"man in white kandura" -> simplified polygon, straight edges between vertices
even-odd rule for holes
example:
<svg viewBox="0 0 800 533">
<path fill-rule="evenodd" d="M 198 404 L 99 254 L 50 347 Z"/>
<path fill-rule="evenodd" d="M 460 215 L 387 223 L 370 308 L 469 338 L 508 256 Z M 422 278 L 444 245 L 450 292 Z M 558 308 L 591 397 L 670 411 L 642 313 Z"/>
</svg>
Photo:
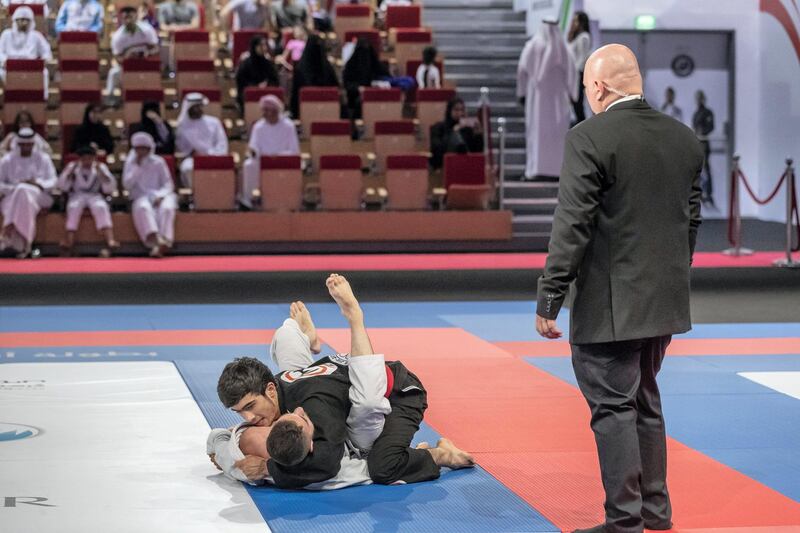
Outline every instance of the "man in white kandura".
<svg viewBox="0 0 800 533">
<path fill-rule="evenodd" d="M 204 107 L 210 102 L 202 93 L 192 92 L 184 97 L 177 124 L 176 143 L 176 150 L 187 155 L 180 165 L 180 173 L 182 186 L 192 187 L 192 174 L 194 166 L 193 155 L 228 155 L 228 139 L 223 125 L 219 118 L 204 113 Z"/>
<path fill-rule="evenodd" d="M 32 246 L 36 232 L 36 219 L 39 212 L 50 207 L 53 202 L 50 192 L 56 184 L 57 178 L 55 169 L 49 156 L 38 150 L 34 150 L 34 131 L 29 128 L 23 128 L 18 132 L 17 147 L 14 151 L 7 153 L 0 161 L 0 213 L 2 213 L 3 227 L 0 236 L 0 250 L 10 247 L 18 252 L 18 257 L 38 256 L 38 251 L 34 252 Z"/>
<path fill-rule="evenodd" d="M 291 155 L 300 155 L 299 143 L 295 126 L 291 120 L 283 114 L 284 105 L 275 95 L 265 95 L 258 101 L 264 117 L 255 122 L 251 130 L 248 146 L 250 150 L 250 156 L 244 163 L 242 171 L 242 181 L 240 203 L 248 208 L 252 208 L 252 191 L 260 186 L 260 156 Z"/>
<path fill-rule="evenodd" d="M 136 230 L 143 244 L 150 249 L 150 257 L 161 257 L 172 246 L 174 239 L 174 222 L 177 205 L 177 197 L 174 192 L 174 184 L 169 170 L 163 158 L 155 154 L 155 142 L 148 133 L 138 132 L 131 137 L 132 148 L 127 157 L 123 172 L 123 187 L 129 191 L 132 202 L 132 214 Z"/>
<path fill-rule="evenodd" d="M 52 58 L 51 48 L 45 37 L 35 29 L 35 19 L 31 7 L 24 6 L 16 9 L 12 16 L 13 26 L 0 33 L 0 78 L 4 83 L 6 79 L 6 63 L 8 59 L 41 59 L 46 61 Z M 44 94 L 46 99 L 48 88 L 48 70 L 44 68 Z"/>
<path fill-rule="evenodd" d="M 120 245 L 114 238 L 111 214 L 106 198 L 117 190 L 116 180 L 109 170 L 105 163 L 96 160 L 97 150 L 90 146 L 84 146 L 77 150 L 78 160 L 73 161 L 66 166 L 59 177 L 57 186 L 60 191 L 68 196 L 66 211 L 66 235 L 61 244 L 62 255 L 69 256 L 72 252 L 81 217 L 85 210 L 89 209 L 93 217 L 96 228 L 105 237 L 106 247 L 101 250 L 100 257 L 108 257 Z"/>
<path fill-rule="evenodd" d="M 564 141 L 570 122 L 571 100 L 577 99 L 578 82 L 575 66 L 557 22 L 544 21 L 535 36 L 527 42 L 520 57 L 517 73 L 517 96 L 523 102 L 525 109 L 526 139 L 526 158 L 525 179 L 543 177 L 557 179 L 560 172 L 564 149 Z"/>
</svg>

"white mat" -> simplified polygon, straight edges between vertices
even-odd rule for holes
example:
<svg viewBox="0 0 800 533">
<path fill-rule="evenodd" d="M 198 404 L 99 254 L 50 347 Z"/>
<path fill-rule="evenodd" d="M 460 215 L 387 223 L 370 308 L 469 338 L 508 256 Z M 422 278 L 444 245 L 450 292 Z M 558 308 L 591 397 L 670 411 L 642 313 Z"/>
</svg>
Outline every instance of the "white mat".
<svg viewBox="0 0 800 533">
<path fill-rule="evenodd" d="M 268 527 L 242 485 L 219 476 L 205 454 L 205 441 L 209 426 L 172 362 L 90 362 L 78 363 L 0 364 L 0 506 L 0 529 L 3 533 L 182 532 L 229 532 L 233 533 L 270 532 Z"/>
<path fill-rule="evenodd" d="M 800 371 L 777 371 L 773 372 L 742 372 L 737 375 L 739 375 L 764 386 L 797 399 L 800 399 Z"/>
</svg>

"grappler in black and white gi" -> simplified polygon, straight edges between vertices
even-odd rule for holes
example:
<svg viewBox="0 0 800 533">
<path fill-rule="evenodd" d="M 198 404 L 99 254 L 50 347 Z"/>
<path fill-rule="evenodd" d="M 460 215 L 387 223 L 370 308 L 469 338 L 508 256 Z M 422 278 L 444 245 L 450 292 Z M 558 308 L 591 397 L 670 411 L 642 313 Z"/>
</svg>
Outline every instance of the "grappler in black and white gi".
<svg viewBox="0 0 800 533">
<path fill-rule="evenodd" d="M 218 393 L 223 404 L 238 413 L 256 429 L 253 433 L 258 438 L 268 434 L 266 447 L 239 442 L 244 456 L 233 465 L 250 480 L 266 480 L 282 488 L 336 488 L 366 481 L 365 476 L 372 482 L 383 484 L 420 482 L 439 478 L 440 467 L 459 468 L 474 466 L 472 457 L 457 448 L 448 439 L 441 439 L 435 449 L 426 445 L 410 448 L 411 439 L 418 430 L 427 406 L 426 393 L 419 379 L 400 362 L 387 362 L 383 373 L 372 372 L 371 376 L 386 376 L 366 385 L 353 380 L 353 361 L 361 365 L 360 356 L 375 356 L 364 324 L 363 313 L 346 278 L 333 273 L 325 283 L 349 324 L 351 332 L 351 352 L 349 356 L 335 355 L 325 357 L 302 369 L 286 370 L 274 376 L 264 363 L 252 358 L 237 359 L 225 366 L 218 384 Z M 307 337 L 309 347 L 318 350 L 319 345 L 309 313 L 300 302 L 292 304 L 292 318 Z M 282 369 L 297 365 L 305 356 L 300 349 L 285 351 L 277 332 L 271 351 Z M 391 410 L 387 415 L 386 405 L 376 399 L 375 384 L 384 392 Z M 236 436 L 234 432 L 222 436 L 222 440 Z"/>
</svg>

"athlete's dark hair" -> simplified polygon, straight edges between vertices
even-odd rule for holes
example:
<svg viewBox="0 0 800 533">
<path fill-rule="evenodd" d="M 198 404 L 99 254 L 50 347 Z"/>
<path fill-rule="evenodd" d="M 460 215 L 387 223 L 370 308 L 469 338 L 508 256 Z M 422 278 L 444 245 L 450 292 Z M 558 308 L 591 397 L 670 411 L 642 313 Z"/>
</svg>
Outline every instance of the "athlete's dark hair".
<svg viewBox="0 0 800 533">
<path fill-rule="evenodd" d="M 282 420 L 274 423 L 267 439 L 267 450 L 271 458 L 278 463 L 284 466 L 292 466 L 298 464 L 305 458 L 308 453 L 308 446 L 303 434 L 302 428 L 296 423 L 289 420 Z"/>
<path fill-rule="evenodd" d="M 259 395 L 264 394 L 267 384 L 275 381 L 274 375 L 266 365 L 257 359 L 250 357 L 237 358 L 226 365 L 218 381 L 217 390 L 219 398 L 225 407 L 229 408 L 236 404 L 245 396 L 250 393 Z"/>
</svg>

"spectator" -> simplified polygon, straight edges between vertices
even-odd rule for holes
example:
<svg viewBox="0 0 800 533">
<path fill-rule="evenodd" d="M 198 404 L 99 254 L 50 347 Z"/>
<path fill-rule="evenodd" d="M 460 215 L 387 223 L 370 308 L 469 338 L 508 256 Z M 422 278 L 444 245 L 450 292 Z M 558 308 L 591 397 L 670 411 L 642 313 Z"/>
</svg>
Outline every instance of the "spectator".
<svg viewBox="0 0 800 533">
<path fill-rule="evenodd" d="M 170 154 L 174 154 L 175 148 L 175 139 L 173 130 L 169 123 L 160 116 L 160 103 L 155 101 L 147 101 L 142 103 L 140 122 L 132 125 L 130 132 L 131 136 L 136 133 L 141 132 L 148 133 L 154 139 L 155 147 L 155 153 L 159 155 Z"/>
<path fill-rule="evenodd" d="M 93 147 L 83 145 L 76 151 L 79 159 L 68 164 L 59 177 L 57 186 L 60 191 L 68 196 L 66 211 L 66 234 L 60 245 L 63 257 L 72 255 L 75 237 L 84 210 L 89 209 L 93 217 L 96 229 L 104 235 L 107 246 L 101 250 L 100 257 L 110 257 L 112 251 L 118 248 L 119 244 L 114 237 L 111 214 L 105 196 L 113 194 L 117 189 L 116 180 L 105 164 L 96 160 L 97 151 Z"/>
<path fill-rule="evenodd" d="M 33 118 L 30 112 L 26 110 L 21 110 L 16 116 L 12 126 L 12 130 L 8 133 L 0 144 L 0 157 L 9 152 L 16 150 L 17 146 L 18 133 L 21 129 L 26 128 L 34 129 L 34 125 Z M 43 151 L 48 156 L 52 155 L 52 150 L 48 142 L 38 133 L 34 133 L 34 149 Z"/>
<path fill-rule="evenodd" d="M 441 88 L 441 76 L 440 71 L 435 63 L 437 53 L 437 49 L 432 46 L 424 47 L 422 54 L 422 61 L 417 70 L 415 76 L 419 88 Z"/>
<path fill-rule="evenodd" d="M 142 0 L 142 1 L 137 11 L 138 12 L 139 20 L 148 24 L 155 30 L 159 31 L 159 23 L 156 9 L 153 4 L 153 0 Z"/>
<path fill-rule="evenodd" d="M 204 108 L 208 103 L 208 99 L 199 93 L 193 92 L 185 95 L 177 124 L 176 149 L 187 156 L 182 162 L 180 166 L 182 184 L 186 187 L 192 187 L 193 155 L 228 155 L 228 139 L 224 128 L 219 118 L 204 114 Z"/>
<path fill-rule="evenodd" d="M 111 95 L 114 89 L 120 86 L 121 65 L 124 59 L 133 58 L 142 58 L 154 56 L 159 53 L 157 33 L 149 23 L 138 20 L 138 13 L 136 7 L 126 6 L 120 9 L 122 24 L 113 34 L 111 40 L 111 48 L 116 64 L 109 70 L 107 82 L 107 93 Z"/>
<path fill-rule="evenodd" d="M 291 93 L 290 110 L 294 118 L 299 118 L 299 93 L 301 88 L 307 86 L 339 86 L 338 78 L 333 67 L 327 59 L 323 42 L 317 35 L 309 35 L 303 54 L 300 60 L 295 66 Z"/>
<path fill-rule="evenodd" d="M 76 153 L 77 149 L 84 146 L 89 146 L 93 148 L 102 155 L 113 154 L 114 142 L 109 129 L 102 121 L 102 113 L 103 109 L 101 105 L 97 103 L 91 103 L 86 106 L 82 122 L 75 130 L 70 146 L 70 153 Z"/>
<path fill-rule="evenodd" d="M 161 257 L 172 247 L 174 240 L 174 222 L 177 205 L 177 197 L 174 193 L 174 184 L 169 170 L 163 158 L 154 154 L 155 143 L 152 137 L 143 131 L 132 135 L 131 144 L 132 148 L 127 157 L 123 171 L 123 186 L 129 191 L 132 202 L 132 214 L 135 228 L 143 244 L 150 250 L 149 255 L 153 257 Z"/>
<path fill-rule="evenodd" d="M 104 13 L 103 6 L 96 0 L 65 0 L 58 12 L 55 24 L 55 33 L 59 34 L 64 31 L 91 31 L 100 34 L 103 30 L 103 17 Z"/>
<path fill-rule="evenodd" d="M 57 176 L 50 157 L 39 150 L 34 150 L 34 131 L 29 128 L 23 128 L 18 132 L 17 149 L 5 155 L 0 162 L 0 212 L 4 224 L 0 236 L 0 251 L 10 247 L 18 252 L 17 258 L 38 257 L 38 250 L 33 250 L 32 246 L 36 233 L 36 217 L 41 210 L 49 208 L 54 203 L 49 191 L 56 185 Z"/>
<path fill-rule="evenodd" d="M 695 133 L 703 149 L 703 174 L 701 179 L 702 197 L 702 202 L 714 207 L 713 192 L 713 184 L 710 165 L 710 143 L 709 136 L 715 127 L 713 111 L 706 106 L 706 97 L 704 91 L 698 90 L 695 94 L 697 109 L 693 115 L 692 122 Z"/>
<path fill-rule="evenodd" d="M 250 50 L 248 56 L 239 63 L 236 73 L 237 96 L 236 98 L 241 110 L 244 111 L 244 92 L 247 87 L 255 86 L 255 87 L 278 86 L 279 82 L 278 74 L 274 64 L 268 54 L 268 43 L 266 38 L 262 35 L 256 35 L 251 38 L 250 45 Z"/>
<path fill-rule="evenodd" d="M 665 101 L 661 108 L 661 112 L 670 116 L 681 122 L 683 121 L 682 109 L 676 105 L 675 100 L 676 95 L 675 90 L 671 87 L 667 87 L 665 94 Z"/>
<path fill-rule="evenodd" d="M 293 64 L 297 63 L 301 58 L 306 45 L 307 37 L 308 35 L 306 29 L 302 26 L 295 26 L 293 29 L 293 36 L 284 45 L 282 56 L 282 64 L 291 70 Z"/>
<path fill-rule="evenodd" d="M 268 32 L 272 32 L 272 22 L 270 4 L 270 0 L 232 0 L 223 7 L 220 12 L 220 16 L 230 31 L 245 30 L 263 30 Z"/>
<path fill-rule="evenodd" d="M 46 38 L 35 29 L 34 14 L 30 7 L 23 6 L 16 9 L 12 17 L 13 25 L 0 34 L 0 78 L 4 83 L 6 79 L 6 60 L 11 59 L 41 59 L 46 61 L 52 58 L 50 46 Z M 48 91 L 48 72 L 46 67 L 43 72 L 44 76 L 44 94 L 46 98 Z"/>
<path fill-rule="evenodd" d="M 475 118 L 467 118 L 464 101 L 457 97 L 449 101 L 447 105 L 444 121 L 436 123 L 431 127 L 430 136 L 431 165 L 434 170 L 442 167 L 445 153 L 458 153 L 479 152 L 483 151 L 483 140 L 481 123 Z"/>
<path fill-rule="evenodd" d="M 296 155 L 300 154 L 298 137 L 294 123 L 288 118 L 283 115 L 284 107 L 282 102 L 274 95 L 266 95 L 258 102 L 264 116 L 254 124 L 250 134 L 248 146 L 250 150 L 250 156 L 243 165 L 240 203 L 247 209 L 252 209 L 252 191 L 258 187 L 260 179 L 260 157 L 268 155 Z"/>
<path fill-rule="evenodd" d="M 310 17 L 306 8 L 305 4 L 294 0 L 275 0 L 275 4 L 272 5 L 272 15 L 273 23 L 279 33 L 283 28 L 289 28 L 300 25 L 305 27 L 309 33 L 314 30 L 312 17 Z"/>
<path fill-rule="evenodd" d="M 585 64 L 591 52 L 591 36 L 588 15 L 582 11 L 576 11 L 573 16 L 568 36 L 568 49 L 572 57 L 577 74 L 577 98 L 572 101 L 575 120 L 572 125 L 585 121 L 583 80 L 583 76 Z"/>
<path fill-rule="evenodd" d="M 193 0 L 171 0 L 160 4 L 157 9 L 158 13 L 159 28 L 164 31 L 170 32 L 187 29 L 195 29 L 199 27 L 199 11 L 197 6 Z"/>
<path fill-rule="evenodd" d="M 389 76 L 388 68 L 380 61 L 377 53 L 367 39 L 359 37 L 352 54 L 345 65 L 342 74 L 343 84 L 346 91 L 348 112 L 351 119 L 358 119 L 362 117 L 362 108 L 360 87 L 370 87 L 373 81 Z"/>
</svg>

